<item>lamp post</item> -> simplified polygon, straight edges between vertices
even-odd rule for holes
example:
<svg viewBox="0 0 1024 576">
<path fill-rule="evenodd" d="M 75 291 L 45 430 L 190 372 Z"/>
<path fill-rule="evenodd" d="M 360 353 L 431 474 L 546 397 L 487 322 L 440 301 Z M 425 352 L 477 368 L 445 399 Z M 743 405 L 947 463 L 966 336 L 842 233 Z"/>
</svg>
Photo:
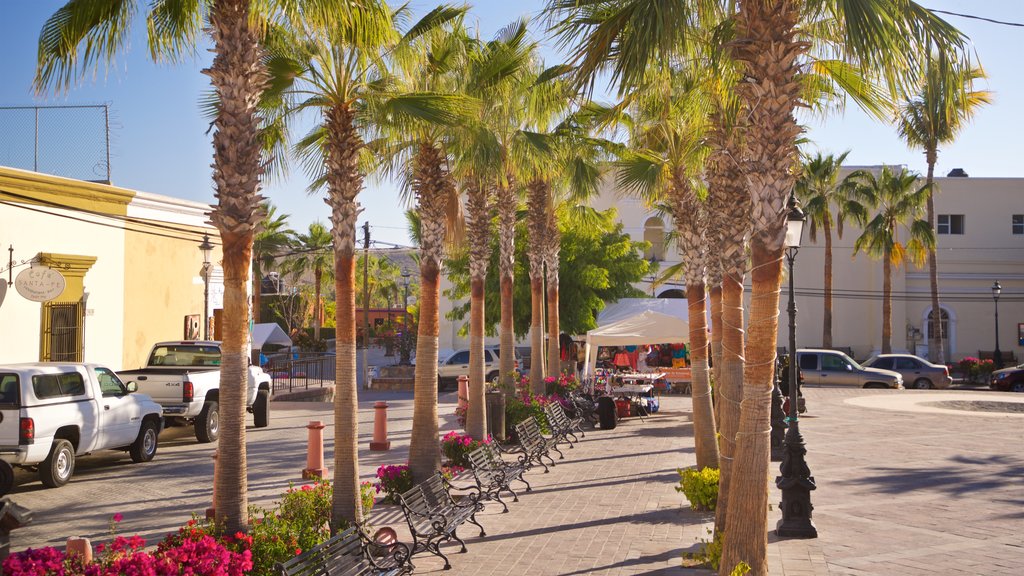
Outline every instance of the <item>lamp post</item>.
<svg viewBox="0 0 1024 576">
<path fill-rule="evenodd" d="M 401 345 L 400 360 L 400 365 L 408 365 L 410 361 L 409 336 L 409 327 L 408 299 L 410 276 L 410 272 L 403 270 L 402 274 L 404 294 L 403 297 L 403 311 L 404 315 Z"/>
<path fill-rule="evenodd" d="M 204 234 L 203 239 L 199 246 L 203 256 L 203 261 L 202 273 L 204 284 L 204 299 L 202 319 L 203 319 L 203 336 L 204 340 L 209 340 L 208 304 L 209 300 L 209 284 L 210 274 L 212 266 L 211 261 L 213 246 L 210 242 L 208 234 Z"/>
<path fill-rule="evenodd" d="M 1001 292 L 1001 285 L 996 280 L 991 288 L 995 309 L 994 323 L 995 333 L 994 366 L 995 370 L 1003 368 L 1003 362 L 999 342 L 998 319 L 998 303 Z"/>
<path fill-rule="evenodd" d="M 790 352 L 789 381 L 789 415 L 787 419 L 789 426 L 786 432 L 783 458 L 780 470 L 781 475 L 776 478 L 776 486 L 783 491 L 781 505 L 782 519 L 777 523 L 776 534 L 781 537 L 806 538 L 817 538 L 817 531 L 811 520 L 812 506 L 809 493 L 817 488 L 805 460 L 806 449 L 798 424 L 798 379 L 799 365 L 796 350 L 796 308 L 794 290 L 794 261 L 800 246 L 806 216 L 800 208 L 795 196 L 791 194 L 788 205 L 787 227 L 785 243 L 789 275 L 789 348 Z"/>
</svg>

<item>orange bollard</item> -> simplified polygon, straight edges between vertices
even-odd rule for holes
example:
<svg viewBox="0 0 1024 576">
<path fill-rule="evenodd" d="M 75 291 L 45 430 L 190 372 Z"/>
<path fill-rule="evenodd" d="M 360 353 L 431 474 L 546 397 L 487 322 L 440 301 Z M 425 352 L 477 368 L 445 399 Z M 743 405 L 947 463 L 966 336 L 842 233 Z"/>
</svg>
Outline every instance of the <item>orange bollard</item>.
<svg viewBox="0 0 1024 576">
<path fill-rule="evenodd" d="M 468 403 L 468 375 L 459 375 L 457 379 L 458 383 L 458 408 L 465 408 Z"/>
<path fill-rule="evenodd" d="M 211 456 L 214 462 L 214 475 L 212 499 L 211 507 L 206 510 L 205 514 L 207 519 L 215 518 L 216 492 L 216 474 L 217 462 L 219 454 L 219 450 L 215 450 Z"/>
<path fill-rule="evenodd" d="M 324 464 L 323 439 L 323 431 L 326 426 L 321 421 L 310 421 L 307 426 L 308 432 L 308 445 L 307 468 L 302 471 L 302 478 L 306 480 L 317 478 L 325 478 L 328 472 Z"/>
<path fill-rule="evenodd" d="M 390 442 L 387 438 L 387 410 L 388 406 L 385 401 L 379 401 L 374 404 L 375 413 L 374 420 L 374 430 L 373 439 L 369 445 L 371 451 L 388 451 L 390 448 Z"/>
<path fill-rule="evenodd" d="M 73 555 L 77 555 L 80 556 L 83 563 L 91 563 L 93 559 L 93 551 L 90 540 L 87 538 L 76 538 L 69 538 L 66 544 L 65 555 L 69 557 Z"/>
</svg>

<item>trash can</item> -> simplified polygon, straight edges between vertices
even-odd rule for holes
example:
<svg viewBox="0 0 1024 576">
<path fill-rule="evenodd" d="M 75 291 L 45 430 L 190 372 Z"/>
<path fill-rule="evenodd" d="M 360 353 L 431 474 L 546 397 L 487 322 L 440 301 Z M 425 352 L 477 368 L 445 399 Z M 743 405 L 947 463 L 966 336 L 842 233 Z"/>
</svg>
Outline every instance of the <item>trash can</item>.
<svg viewBox="0 0 1024 576">
<path fill-rule="evenodd" d="M 614 429 L 617 425 L 615 400 L 608 396 L 603 396 L 598 399 L 597 413 L 599 420 L 600 428 L 604 430 L 610 429 Z"/>
<path fill-rule="evenodd" d="M 496 440 L 501 441 L 505 441 L 505 401 L 503 392 L 498 389 L 493 391 L 488 391 L 485 395 L 485 403 L 487 415 L 487 421 L 488 433 Z"/>
</svg>

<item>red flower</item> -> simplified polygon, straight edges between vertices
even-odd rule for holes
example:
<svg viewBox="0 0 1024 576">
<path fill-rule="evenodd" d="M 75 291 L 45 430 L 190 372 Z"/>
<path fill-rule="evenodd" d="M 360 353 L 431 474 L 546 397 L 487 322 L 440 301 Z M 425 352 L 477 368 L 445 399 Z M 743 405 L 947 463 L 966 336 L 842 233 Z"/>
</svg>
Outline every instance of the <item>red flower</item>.
<svg viewBox="0 0 1024 576">
<path fill-rule="evenodd" d="M 302 552 L 303 551 L 299 548 L 296 548 L 295 550 L 295 554 L 296 556 L 301 554 Z"/>
<path fill-rule="evenodd" d="M 115 522 L 119 522 L 123 520 L 123 515 L 120 513 L 115 513 L 112 517 L 112 521 Z"/>
</svg>

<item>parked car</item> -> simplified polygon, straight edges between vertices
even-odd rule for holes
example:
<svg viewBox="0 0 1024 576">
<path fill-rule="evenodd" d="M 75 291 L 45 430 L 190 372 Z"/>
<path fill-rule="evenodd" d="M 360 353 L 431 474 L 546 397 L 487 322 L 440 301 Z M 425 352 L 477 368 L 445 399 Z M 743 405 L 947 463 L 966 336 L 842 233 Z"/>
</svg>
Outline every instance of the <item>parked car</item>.
<svg viewBox="0 0 1024 576">
<path fill-rule="evenodd" d="M 148 394 L 163 407 L 163 414 L 171 422 L 194 423 L 196 439 L 202 443 L 214 442 L 219 436 L 219 393 L 221 354 L 220 341 L 171 341 L 158 343 L 153 347 L 145 368 L 118 372 L 123 379 L 136 381 L 141 392 Z M 270 408 L 271 377 L 258 366 L 249 364 L 246 406 L 254 415 L 255 427 L 269 426 Z"/>
<path fill-rule="evenodd" d="M 125 384 L 108 368 L 94 364 L 70 363 L 26 363 L 0 366 L 0 495 L 6 494 L 14 486 L 13 466 L 36 469 L 44 487 L 59 487 L 65 485 L 73 475 L 76 457 L 107 449 L 128 451 L 132 460 L 137 463 L 151 461 L 157 452 L 158 435 L 163 425 L 160 406 L 146 395 L 137 394 L 134 382 Z"/>
<path fill-rule="evenodd" d="M 821 385 L 853 386 L 867 388 L 903 388 L 903 377 L 897 372 L 862 366 L 842 352 L 834 350 L 818 349 L 798 349 L 797 354 L 799 368 L 806 384 Z"/>
<path fill-rule="evenodd" d="M 468 375 L 469 367 L 469 349 L 463 349 L 454 352 L 443 360 L 439 360 L 438 371 L 438 389 L 443 390 L 456 384 L 459 375 Z M 485 381 L 491 381 L 497 378 L 500 372 L 499 357 L 499 346 L 486 346 L 485 351 Z M 514 365 L 515 370 L 520 370 L 521 360 L 517 350 Z"/>
<path fill-rule="evenodd" d="M 947 389 L 952 383 L 952 379 L 946 366 L 935 364 L 914 355 L 906 354 L 881 354 L 870 357 L 863 365 L 868 367 L 894 371 L 901 374 L 907 388 L 922 389 Z"/>
<path fill-rule="evenodd" d="M 991 389 L 1001 391 L 1024 392 L 1024 363 L 1014 367 L 997 370 L 992 373 L 989 385 Z"/>
</svg>

